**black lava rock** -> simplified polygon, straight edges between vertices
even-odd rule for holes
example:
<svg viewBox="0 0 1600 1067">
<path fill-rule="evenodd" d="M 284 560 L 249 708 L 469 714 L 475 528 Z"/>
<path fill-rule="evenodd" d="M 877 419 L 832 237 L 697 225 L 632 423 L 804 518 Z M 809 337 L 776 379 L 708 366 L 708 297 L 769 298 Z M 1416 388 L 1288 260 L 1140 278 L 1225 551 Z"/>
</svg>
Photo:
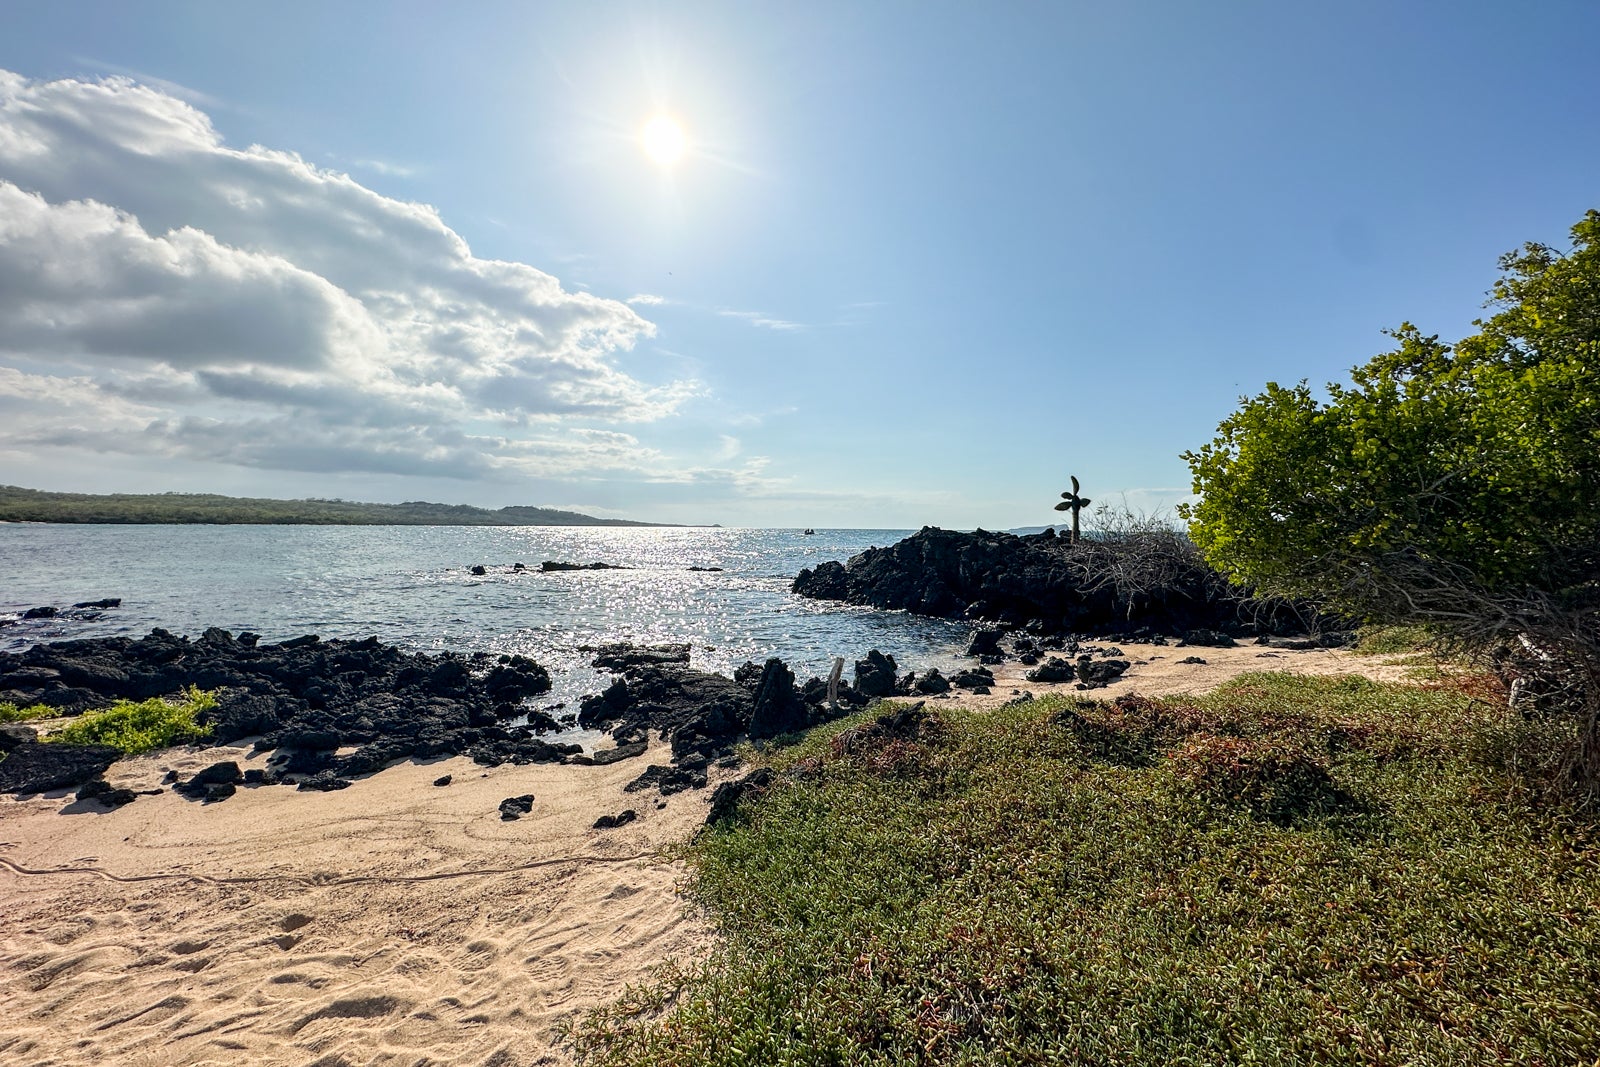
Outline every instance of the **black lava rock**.
<svg viewBox="0 0 1600 1067">
<path fill-rule="evenodd" d="M 297 787 L 298 791 L 314 791 L 327 792 L 341 790 L 349 787 L 352 783 L 348 780 L 340 777 L 330 770 L 324 770 L 302 780 L 298 782 Z"/>
<path fill-rule="evenodd" d="M 34 728 L 21 723 L 12 723 L 8 724 L 0 724 L 0 753 L 9 752 L 21 745 L 37 743 L 38 739 L 38 733 Z"/>
<path fill-rule="evenodd" d="M 1236 643 L 1233 637 L 1226 633 L 1217 630 L 1200 628 L 1184 631 L 1182 639 L 1182 644 L 1200 647 L 1234 647 Z"/>
<path fill-rule="evenodd" d="M 95 799 L 109 807 L 120 807 L 134 801 L 139 794 L 130 789 L 113 787 L 102 778 L 89 781 L 77 790 L 76 797 L 79 801 Z"/>
<path fill-rule="evenodd" d="M 54 789 L 72 787 L 101 776 L 121 754 L 119 750 L 110 746 L 51 743 L 23 744 L 12 750 L 0 764 L 0 793 L 39 793 Z"/>
<path fill-rule="evenodd" d="M 628 759 L 644 755 L 647 749 L 647 743 L 643 741 L 595 751 L 590 758 L 594 765 L 608 765 Z"/>
<path fill-rule="evenodd" d="M 654 787 L 664 796 L 692 789 L 705 788 L 708 782 L 704 763 L 687 763 L 677 766 L 651 765 L 638 777 L 623 787 L 625 792 L 637 792 Z"/>
<path fill-rule="evenodd" d="M 243 772 L 236 761 L 220 761 L 209 766 L 196 773 L 187 781 L 174 785 L 174 791 L 182 795 L 195 799 L 222 799 L 234 792 L 233 787 L 244 780 Z M 213 795 L 212 786 L 227 785 L 229 789 L 219 795 Z"/>
<path fill-rule="evenodd" d="M 1090 633 L 1148 628 L 1152 633 L 1263 627 L 1278 633 L 1303 627 L 1303 607 L 1246 600 L 1184 542 L 1154 542 L 1145 546 L 1087 541 L 1076 545 L 1063 538 L 1023 537 L 980 530 L 966 533 L 927 527 L 892 546 L 868 549 L 843 564 L 833 560 L 799 572 L 791 588 L 798 595 L 946 618 L 984 619 L 1036 627 L 1038 632 Z M 1160 586 L 1133 592 L 1101 579 L 1123 551 L 1160 551 L 1167 575 Z"/>
<path fill-rule="evenodd" d="M 764 767 L 750 772 L 742 778 L 721 783 L 713 793 L 706 823 L 712 826 L 728 821 L 734 817 L 741 801 L 758 799 L 770 789 L 773 779 L 772 770 Z"/>
<path fill-rule="evenodd" d="M 960 688 L 975 690 L 990 687 L 996 683 L 992 672 L 986 668 L 980 667 L 961 671 L 952 678 L 952 684 Z"/>
<path fill-rule="evenodd" d="M 398 760 L 476 753 L 490 762 L 558 761 L 574 750 L 548 745 L 520 732 L 487 729 L 522 712 L 521 701 L 550 688 L 549 675 L 542 666 L 523 656 L 436 656 L 406 652 L 373 639 L 323 641 L 315 634 L 264 646 L 253 636 L 211 627 L 193 641 L 158 628 L 139 640 L 119 637 L 38 644 L 21 653 L 0 653 L 0 699 L 45 703 L 68 711 L 106 705 L 117 699 L 140 700 L 177 693 L 192 685 L 215 692 L 216 706 L 199 714 L 217 743 L 255 736 L 257 750 L 292 750 L 278 770 L 298 776 L 331 769 L 338 778 L 370 773 Z M 554 725 L 548 716 L 538 712 L 529 717 L 534 729 Z M 357 751 L 337 760 L 331 753 L 347 745 Z"/>
<path fill-rule="evenodd" d="M 804 728 L 807 722 L 806 708 L 796 692 L 794 675 L 780 658 L 769 658 L 764 666 L 753 704 L 748 731 L 751 738 L 760 739 L 775 737 Z"/>
<path fill-rule="evenodd" d="M 1072 663 L 1058 656 L 1051 656 L 1045 663 L 1027 672 L 1025 676 L 1028 681 L 1039 683 L 1053 683 L 1073 680 L 1077 675 L 1076 669 Z"/>
<path fill-rule="evenodd" d="M 1076 688 L 1081 689 L 1103 688 L 1126 672 L 1131 666 L 1130 661 L 1119 659 L 1104 659 L 1096 660 L 1087 655 L 1083 655 L 1078 658 L 1076 665 L 1076 673 L 1079 680 Z"/>
<path fill-rule="evenodd" d="M 603 645 L 594 650 L 597 654 L 591 666 L 614 673 L 621 673 L 644 666 L 689 665 L 691 646 L 685 643 L 644 646 L 623 642 Z"/>
<path fill-rule="evenodd" d="M 502 821 L 513 821 L 530 812 L 535 799 L 534 794 L 526 794 L 520 796 L 507 798 L 500 803 L 499 810 Z"/>
<path fill-rule="evenodd" d="M 999 641 L 1002 635 L 1001 631 L 997 629 L 977 629 L 973 634 L 964 654 L 970 657 L 978 657 L 999 652 Z"/>
<path fill-rule="evenodd" d="M 632 809 L 627 809 L 616 815 L 606 815 L 599 818 L 593 825 L 593 829 L 614 829 L 632 822 L 636 820 L 638 816 L 636 811 Z"/>
<path fill-rule="evenodd" d="M 864 659 L 856 661 L 854 688 L 861 693 L 869 697 L 880 697 L 894 694 L 898 667 L 892 655 L 886 655 L 876 649 L 871 649 Z"/>
</svg>

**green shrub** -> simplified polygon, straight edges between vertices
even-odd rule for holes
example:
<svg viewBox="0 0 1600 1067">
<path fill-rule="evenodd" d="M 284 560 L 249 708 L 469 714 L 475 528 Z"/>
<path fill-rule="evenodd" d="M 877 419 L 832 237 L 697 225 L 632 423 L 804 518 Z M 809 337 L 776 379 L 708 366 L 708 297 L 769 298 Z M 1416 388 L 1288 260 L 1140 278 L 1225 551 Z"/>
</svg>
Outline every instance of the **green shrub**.
<svg viewBox="0 0 1600 1067">
<path fill-rule="evenodd" d="M 197 715 L 216 706 L 214 695 L 190 686 L 183 702 L 175 704 L 159 698 L 136 702 L 121 700 L 105 709 L 85 713 L 59 731 L 49 736 L 47 740 L 59 743 L 108 745 L 120 749 L 125 755 L 135 755 L 161 748 L 202 739 L 210 735 L 212 727 L 196 722 Z"/>
<path fill-rule="evenodd" d="M 1366 654 L 1379 655 L 1394 655 L 1429 652 L 1437 646 L 1437 635 L 1425 627 L 1414 625 L 1373 625 L 1361 627 L 1357 632 L 1356 651 Z"/>
<path fill-rule="evenodd" d="M 23 722 L 36 719 L 56 717 L 62 715 L 60 709 L 41 704 L 22 706 L 9 702 L 0 702 L 0 723 Z"/>
<path fill-rule="evenodd" d="M 1099 704 L 1054 698 L 982 712 L 940 709 L 937 730 L 885 737 L 882 759 L 866 748 L 879 709 L 815 731 L 794 747 L 767 754 L 775 777 L 767 795 L 686 846 L 691 894 L 722 934 L 721 945 L 698 967 L 669 971 L 573 1028 L 579 1055 L 599 1064 L 1089 1064 L 1577 1064 L 1600 1058 L 1600 844 L 1593 824 L 1569 809 L 1523 805 L 1505 770 L 1481 759 L 1508 715 L 1457 689 L 1266 674 L 1246 677 L 1204 698 Z M 1273 822 L 1245 801 L 1255 789 L 1264 808 L 1290 797 L 1299 817 Z M 1331 789 L 1361 800 L 1360 808 L 1325 813 L 1313 802 Z M 1173 753 L 1194 756 L 1192 778 Z"/>
</svg>

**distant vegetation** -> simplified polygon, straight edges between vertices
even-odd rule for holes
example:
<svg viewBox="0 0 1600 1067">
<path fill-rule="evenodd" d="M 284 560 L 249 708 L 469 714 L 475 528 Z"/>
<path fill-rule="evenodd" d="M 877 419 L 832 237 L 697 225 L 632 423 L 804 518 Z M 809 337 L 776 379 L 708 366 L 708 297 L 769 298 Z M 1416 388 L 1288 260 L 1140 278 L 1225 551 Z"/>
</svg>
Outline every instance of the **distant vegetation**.
<svg viewBox="0 0 1600 1067">
<path fill-rule="evenodd" d="M 417 501 L 391 505 L 324 499 L 286 500 L 230 497 L 212 494 L 89 494 L 57 493 L 0 485 L 0 521 L 70 523 L 177 524 L 425 525 L 496 526 L 652 526 L 661 524 L 594 517 L 571 511 L 515 505 L 495 510 Z"/>
<path fill-rule="evenodd" d="M 664 975 L 574 1028 L 580 1052 L 594 1065 L 1052 1064 L 1592 1064 L 1600 1054 L 1599 861 L 1593 823 L 1542 797 L 1539 767 L 1560 745 L 1543 723 L 1524 721 L 1482 677 L 1426 686 L 1258 673 L 1201 699 L 1090 701 L 1053 698 L 976 713 L 945 707 L 910 736 L 871 746 L 852 740 L 883 707 L 814 731 L 796 746 L 771 753 L 772 789 L 687 847 L 691 894 L 725 938 L 707 961 Z"/>
</svg>

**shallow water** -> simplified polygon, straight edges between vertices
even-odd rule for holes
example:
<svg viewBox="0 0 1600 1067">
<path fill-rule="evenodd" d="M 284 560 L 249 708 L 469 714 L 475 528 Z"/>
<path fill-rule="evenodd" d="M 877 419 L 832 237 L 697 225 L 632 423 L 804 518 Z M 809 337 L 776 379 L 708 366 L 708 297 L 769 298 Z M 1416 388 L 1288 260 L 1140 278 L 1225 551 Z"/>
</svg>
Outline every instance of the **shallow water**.
<svg viewBox="0 0 1600 1067">
<path fill-rule="evenodd" d="M 582 648 L 609 641 L 690 642 L 693 666 L 726 674 L 745 661 L 780 655 L 801 679 L 826 673 L 835 655 L 852 660 L 874 647 L 895 656 L 905 670 L 952 666 L 969 630 L 960 624 L 807 600 L 787 592 L 793 577 L 802 568 L 895 542 L 912 531 L 858 530 L 684 529 L 564 527 L 377 527 L 0 524 L 0 618 L 14 619 L 29 607 L 122 597 L 123 603 L 95 620 L 38 620 L 0 626 L 0 650 L 14 651 L 40 640 L 145 634 L 154 626 L 197 637 L 208 626 L 255 631 L 271 642 L 314 631 L 326 638 L 376 637 L 412 650 L 522 652 L 549 667 L 556 685 L 547 702 L 571 701 L 606 684 Z M 628 569 L 538 574 L 543 560 L 621 564 Z M 488 568 L 484 577 L 469 573 L 474 563 Z M 722 571 L 692 572 L 690 566 L 721 567 Z"/>
</svg>

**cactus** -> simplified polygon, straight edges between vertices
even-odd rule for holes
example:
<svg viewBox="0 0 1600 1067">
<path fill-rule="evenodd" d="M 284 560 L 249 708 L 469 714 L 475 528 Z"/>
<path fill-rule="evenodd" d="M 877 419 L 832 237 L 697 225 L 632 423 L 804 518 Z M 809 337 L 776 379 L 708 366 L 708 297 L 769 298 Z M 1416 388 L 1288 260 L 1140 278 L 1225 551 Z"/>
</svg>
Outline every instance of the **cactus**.
<svg viewBox="0 0 1600 1067">
<path fill-rule="evenodd" d="M 1080 539 L 1080 511 L 1091 503 L 1090 499 L 1079 496 L 1080 482 L 1075 476 L 1070 476 L 1072 488 L 1070 492 L 1062 492 L 1062 502 L 1055 505 L 1055 510 L 1060 511 L 1070 510 L 1072 514 L 1071 537 L 1071 543 L 1076 544 Z"/>
</svg>

